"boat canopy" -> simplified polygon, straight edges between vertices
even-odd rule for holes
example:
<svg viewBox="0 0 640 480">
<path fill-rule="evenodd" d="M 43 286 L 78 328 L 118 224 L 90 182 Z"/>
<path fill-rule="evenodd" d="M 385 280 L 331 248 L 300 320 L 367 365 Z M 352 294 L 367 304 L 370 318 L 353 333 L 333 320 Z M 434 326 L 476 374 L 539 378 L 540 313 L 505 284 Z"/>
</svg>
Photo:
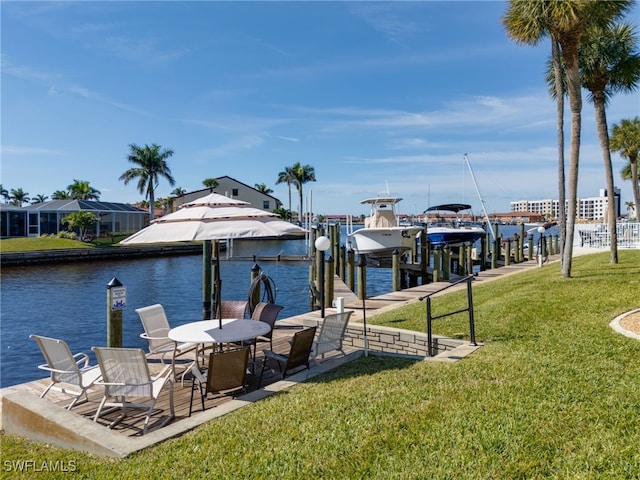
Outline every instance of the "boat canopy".
<svg viewBox="0 0 640 480">
<path fill-rule="evenodd" d="M 394 204 L 399 202 L 403 199 L 399 197 L 375 197 L 373 198 L 369 198 L 365 199 L 360 202 L 362 204 Z"/>
<path fill-rule="evenodd" d="M 438 205 L 430 207 L 422 213 L 426 213 L 432 211 L 451 211 L 457 213 L 460 211 L 465 210 L 471 209 L 471 205 L 458 203 L 452 204 L 446 204 Z"/>
</svg>

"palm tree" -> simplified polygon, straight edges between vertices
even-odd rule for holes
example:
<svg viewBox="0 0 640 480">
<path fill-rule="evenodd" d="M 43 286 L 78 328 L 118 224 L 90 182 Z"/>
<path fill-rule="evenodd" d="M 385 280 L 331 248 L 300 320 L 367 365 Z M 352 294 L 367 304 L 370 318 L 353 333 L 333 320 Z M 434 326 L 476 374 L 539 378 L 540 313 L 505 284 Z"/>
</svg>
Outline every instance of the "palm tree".
<svg viewBox="0 0 640 480">
<path fill-rule="evenodd" d="M 8 190 L 6 190 L 0 183 L 0 195 L 4 198 L 5 204 L 8 203 L 10 195 L 9 194 Z"/>
<path fill-rule="evenodd" d="M 613 124 L 610 141 L 610 146 L 613 151 L 619 152 L 621 156 L 628 159 L 629 163 L 622 170 L 622 178 L 631 180 L 635 206 L 636 218 L 640 213 L 640 179 L 638 175 L 638 157 L 640 153 L 640 117 L 635 117 L 632 119 L 622 119 L 619 124 Z M 624 174 L 627 170 L 627 175 Z"/>
<path fill-rule="evenodd" d="M 202 181 L 203 185 L 210 190 L 210 193 L 213 193 L 213 191 L 219 184 L 218 180 L 215 178 L 208 178 Z"/>
<path fill-rule="evenodd" d="M 175 197 L 179 197 L 184 195 L 187 193 L 185 189 L 181 187 L 177 187 L 169 194 Z"/>
<path fill-rule="evenodd" d="M 635 213 L 635 205 L 633 201 L 626 201 L 625 204 L 627 211 L 628 216 L 631 217 L 631 212 L 634 211 Z"/>
<path fill-rule="evenodd" d="M 32 204 L 40 203 L 44 203 L 48 198 L 48 196 L 41 194 L 39 194 L 30 200 Z"/>
<path fill-rule="evenodd" d="M 278 177 L 276 184 L 286 183 L 288 187 L 288 209 L 291 213 L 291 184 L 295 183 L 295 178 L 292 167 L 285 167 L 285 170 L 279 172 Z"/>
<path fill-rule="evenodd" d="M 29 203 L 30 199 L 27 192 L 24 192 L 22 188 L 20 188 L 11 190 L 10 201 L 11 199 L 11 205 L 22 207 L 24 203 Z"/>
<path fill-rule="evenodd" d="M 618 264 L 616 220 L 616 207 L 614 199 L 614 180 L 606 113 L 606 104 L 613 94 L 619 92 L 629 93 L 636 89 L 640 78 L 640 56 L 637 52 L 637 43 L 634 33 L 633 27 L 627 24 L 619 24 L 609 29 L 598 27 L 590 29 L 580 50 L 580 70 L 583 86 L 590 92 L 589 99 L 593 102 L 596 115 L 596 126 L 603 156 L 608 196 L 608 227 L 611 238 L 611 256 L 610 263 Z"/>
<path fill-rule="evenodd" d="M 69 192 L 67 191 L 58 190 L 52 193 L 52 200 L 62 200 L 69 199 L 70 197 Z"/>
<path fill-rule="evenodd" d="M 130 169 L 124 172 L 119 179 L 124 181 L 125 185 L 130 181 L 137 178 L 138 180 L 137 188 L 140 193 L 145 195 L 144 198 L 149 200 L 149 218 L 152 222 L 154 218 L 155 192 L 160 177 L 164 177 L 168 181 L 171 186 L 175 186 L 175 181 L 167 164 L 166 159 L 172 156 L 174 151 L 170 149 L 161 150 L 160 146 L 154 143 L 151 146 L 147 145 L 141 147 L 135 144 L 130 144 L 129 149 L 128 160 L 139 166 Z"/>
<path fill-rule="evenodd" d="M 273 193 L 273 190 L 268 187 L 265 183 L 260 183 L 262 184 L 255 184 L 255 189 L 262 193 L 269 195 L 269 194 Z"/>
<path fill-rule="evenodd" d="M 67 187 L 69 194 L 70 198 L 76 200 L 98 200 L 101 192 L 94 188 L 90 186 L 89 182 L 81 180 L 74 179 L 73 183 Z"/>
<path fill-rule="evenodd" d="M 557 0 L 533 1 L 511 0 L 502 21 L 509 35 L 514 41 L 527 45 L 536 46 L 545 36 L 550 36 L 552 41 L 557 41 L 560 47 L 561 56 L 566 69 L 567 88 L 571 113 L 571 139 L 568 184 L 568 202 L 566 232 L 562 258 L 562 273 L 564 277 L 571 277 L 571 272 L 574 234 L 577 214 L 577 192 L 582 108 L 581 87 L 578 58 L 580 43 L 584 33 L 590 26 L 597 25 L 607 26 L 622 16 L 632 5 L 632 0 L 622 0 L 614 2 L 603 2 L 596 0 Z"/>
<path fill-rule="evenodd" d="M 298 221 L 302 221 L 303 200 L 303 196 L 302 189 L 303 184 L 313 181 L 316 181 L 315 176 L 315 172 L 313 167 L 309 165 L 302 165 L 297 161 L 292 167 L 292 172 L 295 180 L 295 184 L 298 190 L 299 198 L 299 202 Z"/>
</svg>

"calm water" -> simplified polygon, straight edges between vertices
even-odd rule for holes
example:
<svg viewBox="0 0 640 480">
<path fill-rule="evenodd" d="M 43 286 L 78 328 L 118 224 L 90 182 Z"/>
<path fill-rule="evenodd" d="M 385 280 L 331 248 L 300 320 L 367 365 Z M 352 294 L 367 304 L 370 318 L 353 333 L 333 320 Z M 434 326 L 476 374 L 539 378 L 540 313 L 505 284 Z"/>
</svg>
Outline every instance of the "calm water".
<svg viewBox="0 0 640 480">
<path fill-rule="evenodd" d="M 113 261 L 75 264 L 3 268 L 1 273 L 0 292 L 0 388 L 44 377 L 46 373 L 36 368 L 44 360 L 35 342 L 29 339 L 30 333 L 65 339 L 73 352 L 84 351 L 95 362 L 91 346 L 106 345 L 107 285 L 115 276 L 127 289 L 127 307 L 123 312 L 123 346 L 146 348 L 147 343 L 138 336 L 144 330 L 134 309 L 155 303 L 163 303 L 171 324 L 175 326 L 202 318 L 202 259 L 200 254 L 180 257 Z M 308 266 L 265 262 L 259 265 L 273 280 L 276 286 L 276 303 L 283 305 L 282 318 L 309 312 Z M 247 298 L 253 262 L 232 260 L 221 263 L 222 299 L 234 300 Z M 233 248 L 234 257 L 283 254 L 300 255 L 306 251 L 305 240 L 289 241 L 236 241 Z M 370 268 L 367 271 L 367 296 L 379 295 L 391 291 L 391 270 Z M 515 227 L 500 227 L 505 236 L 509 236 Z"/>
</svg>

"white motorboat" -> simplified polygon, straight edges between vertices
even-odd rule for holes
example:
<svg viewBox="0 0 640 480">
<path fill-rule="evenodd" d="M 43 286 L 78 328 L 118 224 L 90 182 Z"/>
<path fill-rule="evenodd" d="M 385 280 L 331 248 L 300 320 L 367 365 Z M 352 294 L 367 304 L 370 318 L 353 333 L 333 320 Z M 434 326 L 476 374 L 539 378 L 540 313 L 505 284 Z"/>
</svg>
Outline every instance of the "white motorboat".
<svg viewBox="0 0 640 480">
<path fill-rule="evenodd" d="M 356 253 L 365 255 L 370 262 L 382 266 L 391 262 L 393 252 L 397 250 L 401 256 L 414 247 L 416 238 L 423 229 L 419 226 L 411 225 L 401 225 L 396 212 L 396 204 L 403 199 L 399 197 L 386 196 L 366 199 L 359 203 L 370 205 L 370 215 L 365 218 L 364 227 L 348 233 L 348 243 Z"/>
<path fill-rule="evenodd" d="M 428 208 L 424 213 L 434 215 L 436 220 L 429 221 L 427 225 L 427 237 L 432 247 L 437 248 L 448 246 L 458 246 L 464 244 L 472 244 L 477 240 L 483 237 L 486 233 L 485 229 L 479 226 L 471 225 L 464 222 L 464 220 L 457 216 L 459 212 L 466 210 L 471 209 L 471 205 L 463 204 L 444 204 Z M 453 212 L 453 218 L 451 213 L 448 214 L 450 219 L 437 212 Z"/>
</svg>

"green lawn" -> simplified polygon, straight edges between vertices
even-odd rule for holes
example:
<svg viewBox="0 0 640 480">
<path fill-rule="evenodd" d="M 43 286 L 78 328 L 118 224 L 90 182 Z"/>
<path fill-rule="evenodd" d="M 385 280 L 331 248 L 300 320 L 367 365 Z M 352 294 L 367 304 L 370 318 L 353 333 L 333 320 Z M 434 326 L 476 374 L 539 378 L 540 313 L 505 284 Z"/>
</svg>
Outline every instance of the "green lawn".
<svg viewBox="0 0 640 480">
<path fill-rule="evenodd" d="M 608 323 L 620 313 L 640 307 L 640 251 L 620 250 L 618 265 L 610 265 L 608 252 L 574 258 L 572 279 L 563 279 L 557 263 L 473 287 L 477 340 L 486 345 L 459 363 L 418 362 L 394 358 L 372 357 L 360 359 L 332 372 L 204 425 L 185 435 L 118 461 L 33 443 L 13 436 L 2 436 L 3 474 L 9 478 L 6 461 L 73 461 L 79 478 L 252 478 L 295 479 L 302 478 L 375 479 L 640 479 L 640 341 L 617 334 Z M 425 304 L 417 303 L 367 320 L 372 323 L 424 331 Z M 469 334 L 466 318 L 452 317 L 435 321 L 434 333 L 461 336 Z M 462 308 L 463 293 L 454 293 L 434 299 L 436 313 Z M 37 473 L 32 476 L 47 479 L 61 474 Z"/>
</svg>

